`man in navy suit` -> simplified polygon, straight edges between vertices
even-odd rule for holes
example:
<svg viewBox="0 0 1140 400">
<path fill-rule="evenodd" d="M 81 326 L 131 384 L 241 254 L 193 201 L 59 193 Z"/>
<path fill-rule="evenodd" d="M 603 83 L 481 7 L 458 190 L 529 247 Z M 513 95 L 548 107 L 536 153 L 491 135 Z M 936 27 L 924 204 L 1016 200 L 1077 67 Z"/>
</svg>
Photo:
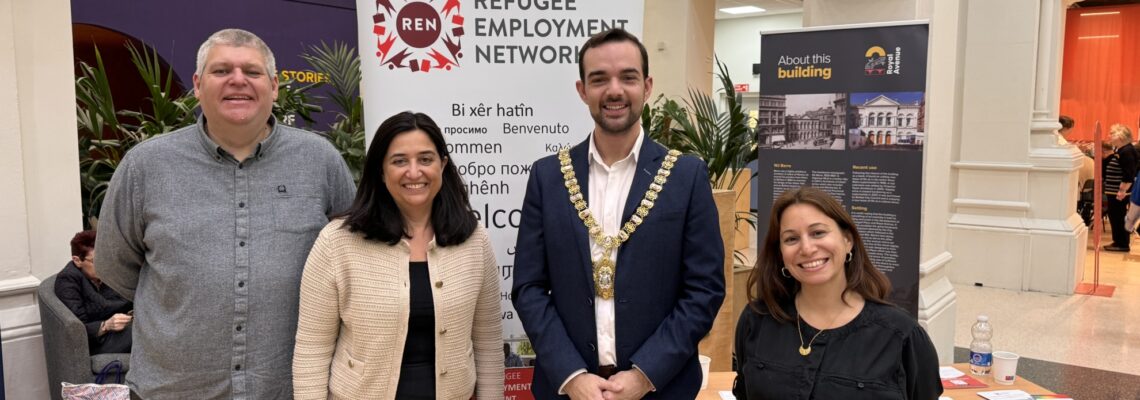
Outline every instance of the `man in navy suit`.
<svg viewBox="0 0 1140 400">
<path fill-rule="evenodd" d="M 672 152 L 645 136 L 639 124 L 642 108 L 652 91 L 653 81 L 648 74 L 647 52 L 638 39 L 622 29 L 614 29 L 594 35 L 580 48 L 578 92 L 595 122 L 594 130 L 585 141 L 572 148 L 538 160 L 531 168 L 517 240 L 512 300 L 537 355 L 532 391 L 538 400 L 568 396 L 573 399 L 695 398 L 702 380 L 697 351 L 698 341 L 708 333 L 724 297 L 723 246 L 706 165 L 699 159 Z"/>
</svg>

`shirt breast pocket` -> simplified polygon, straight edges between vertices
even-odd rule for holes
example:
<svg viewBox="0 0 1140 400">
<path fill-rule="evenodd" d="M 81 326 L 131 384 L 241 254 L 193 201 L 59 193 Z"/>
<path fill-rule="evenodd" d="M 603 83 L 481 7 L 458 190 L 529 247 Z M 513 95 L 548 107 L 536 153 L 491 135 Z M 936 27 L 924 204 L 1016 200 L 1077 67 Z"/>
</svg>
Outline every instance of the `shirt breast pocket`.
<svg viewBox="0 0 1140 400">
<path fill-rule="evenodd" d="M 744 365 L 742 377 L 747 385 L 747 399 L 789 399 L 798 398 L 800 394 L 795 389 L 805 386 L 801 374 L 797 374 L 794 369 L 777 364 L 761 361 L 751 360 Z"/>
<path fill-rule="evenodd" d="M 325 211 L 325 207 L 320 189 L 314 186 L 294 184 L 293 185 L 281 184 L 270 189 L 274 192 L 271 198 L 274 215 L 274 226 L 278 231 L 296 233 L 307 233 L 319 231 L 328 221 Z"/>
<path fill-rule="evenodd" d="M 905 397 L 898 386 L 877 380 L 833 375 L 823 375 L 818 384 L 816 392 L 820 394 L 825 394 L 830 398 L 838 398 L 856 400 L 904 400 Z"/>
</svg>

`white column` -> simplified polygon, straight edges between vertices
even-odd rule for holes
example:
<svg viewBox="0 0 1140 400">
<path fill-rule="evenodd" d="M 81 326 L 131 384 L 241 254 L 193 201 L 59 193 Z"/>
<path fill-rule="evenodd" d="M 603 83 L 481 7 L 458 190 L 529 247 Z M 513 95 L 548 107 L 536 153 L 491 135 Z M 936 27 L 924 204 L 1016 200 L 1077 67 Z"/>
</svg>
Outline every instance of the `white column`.
<svg viewBox="0 0 1140 400">
<path fill-rule="evenodd" d="M 957 116 L 961 109 L 962 83 L 961 66 L 962 60 L 964 8 L 960 2 L 926 0 L 916 4 L 916 17 L 931 21 L 927 78 L 926 140 L 923 183 L 922 234 L 920 276 L 919 321 L 926 328 L 938 351 L 941 364 L 953 363 L 954 336 L 956 317 L 956 293 L 949 279 L 948 265 L 956 253 L 948 248 L 947 226 L 949 218 L 951 166 L 953 143 L 960 126 Z"/>
<path fill-rule="evenodd" d="M 957 118 L 961 105 L 961 67 L 962 59 L 964 7 L 957 1 L 910 0 L 880 0 L 864 2 L 853 2 L 841 0 L 804 0 L 804 26 L 815 26 L 922 19 L 931 20 L 927 79 L 926 144 L 924 148 L 923 204 L 922 209 L 920 263 L 919 267 L 920 283 L 918 318 L 929 334 L 939 354 L 940 364 L 952 364 L 956 306 L 956 295 L 948 277 L 947 265 L 953 258 L 947 246 L 948 241 L 946 231 L 950 205 L 950 164 L 955 134 L 960 126 Z"/>
<path fill-rule="evenodd" d="M 1087 229 L 1074 209 L 1082 182 L 1078 182 L 1077 171 L 1087 158 L 1073 145 L 1057 145 L 1056 130 L 1060 128 L 1058 124 L 1064 37 L 1065 0 L 1038 0 L 1040 13 L 1038 18 L 1037 63 L 1029 159 L 1034 168 L 1030 176 L 1031 220 L 1037 222 L 1029 228 L 1034 235 L 1030 263 L 1032 269 L 1026 286 L 1028 290 L 1070 294 L 1083 277 Z"/>
<path fill-rule="evenodd" d="M 69 257 L 68 240 L 82 227 L 78 169 L 70 8 L 70 2 L 63 0 L 20 1 L 0 0 L 0 78 L 0 119 L 6 122 L 0 126 L 0 182 L 4 195 L 0 197 L 0 334 L 3 344 L 5 397 L 16 399 L 49 398 L 38 309 L 34 292 L 41 279 L 61 269 Z"/>
<path fill-rule="evenodd" d="M 1083 263 L 1087 231 L 1074 211 L 1077 193 L 1076 174 L 1084 156 L 1070 146 L 1057 146 L 1054 133 L 1057 123 L 1062 35 L 1062 5 L 1060 0 L 1012 0 L 997 2 L 974 0 L 968 2 L 960 141 L 953 179 L 956 183 L 950 225 L 950 249 L 956 256 L 950 267 L 952 281 L 1012 289 L 1069 294 L 1079 280 Z"/>
<path fill-rule="evenodd" d="M 679 102 L 688 98 L 688 89 L 692 88 L 712 94 L 713 52 L 716 7 L 714 0 L 682 0 L 678 1 L 646 1 L 643 40 L 649 55 L 650 74 L 654 79 L 654 94 L 650 101 L 656 100 L 658 94 L 662 94 Z"/>
</svg>

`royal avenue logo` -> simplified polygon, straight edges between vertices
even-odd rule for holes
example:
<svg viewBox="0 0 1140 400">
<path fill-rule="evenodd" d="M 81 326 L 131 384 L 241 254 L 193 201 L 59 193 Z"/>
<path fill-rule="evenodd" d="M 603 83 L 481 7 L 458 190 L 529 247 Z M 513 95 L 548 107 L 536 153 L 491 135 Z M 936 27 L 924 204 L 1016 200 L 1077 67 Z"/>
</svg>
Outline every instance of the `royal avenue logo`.
<svg viewBox="0 0 1140 400">
<path fill-rule="evenodd" d="M 869 76 L 882 75 L 886 73 L 887 60 L 885 50 L 879 46 L 873 46 L 866 51 L 865 56 L 867 59 L 864 70 L 865 74 Z"/>
<path fill-rule="evenodd" d="M 895 47 L 893 53 L 888 53 L 881 46 L 872 46 L 864 53 L 867 60 L 864 69 L 865 75 L 870 76 L 893 75 L 899 75 L 901 72 L 901 59 L 902 51 L 901 47 Z"/>
<path fill-rule="evenodd" d="M 395 7 L 392 0 L 376 0 L 377 11 L 373 16 L 373 31 L 377 40 L 376 56 L 382 65 L 387 65 L 390 70 L 406 68 L 412 72 L 429 72 L 433 70 L 449 71 L 459 67 L 459 60 L 462 56 L 460 38 L 464 34 L 463 25 L 464 18 L 460 13 L 460 0 L 439 1 L 435 4 L 442 4 L 441 8 L 423 1 L 395 1 L 403 4 Z"/>
</svg>

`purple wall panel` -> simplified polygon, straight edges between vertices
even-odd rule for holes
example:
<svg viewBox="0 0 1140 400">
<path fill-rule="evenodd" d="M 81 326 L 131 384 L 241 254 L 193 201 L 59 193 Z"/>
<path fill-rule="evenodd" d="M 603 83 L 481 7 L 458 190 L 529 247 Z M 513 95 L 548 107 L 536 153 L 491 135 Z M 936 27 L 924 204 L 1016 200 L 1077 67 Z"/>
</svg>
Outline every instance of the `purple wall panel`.
<svg viewBox="0 0 1140 400">
<path fill-rule="evenodd" d="M 223 28 L 239 28 L 251 31 L 267 42 L 276 57 L 278 70 L 309 70 L 308 64 L 297 56 L 310 44 L 344 42 L 356 48 L 355 3 L 351 0 L 224 0 L 174 1 L 133 0 L 72 0 L 72 23 L 92 24 L 120 32 L 138 39 L 154 47 L 187 86 L 191 85 L 197 48 L 212 33 Z M 319 122 L 330 118 L 318 118 Z"/>
</svg>

